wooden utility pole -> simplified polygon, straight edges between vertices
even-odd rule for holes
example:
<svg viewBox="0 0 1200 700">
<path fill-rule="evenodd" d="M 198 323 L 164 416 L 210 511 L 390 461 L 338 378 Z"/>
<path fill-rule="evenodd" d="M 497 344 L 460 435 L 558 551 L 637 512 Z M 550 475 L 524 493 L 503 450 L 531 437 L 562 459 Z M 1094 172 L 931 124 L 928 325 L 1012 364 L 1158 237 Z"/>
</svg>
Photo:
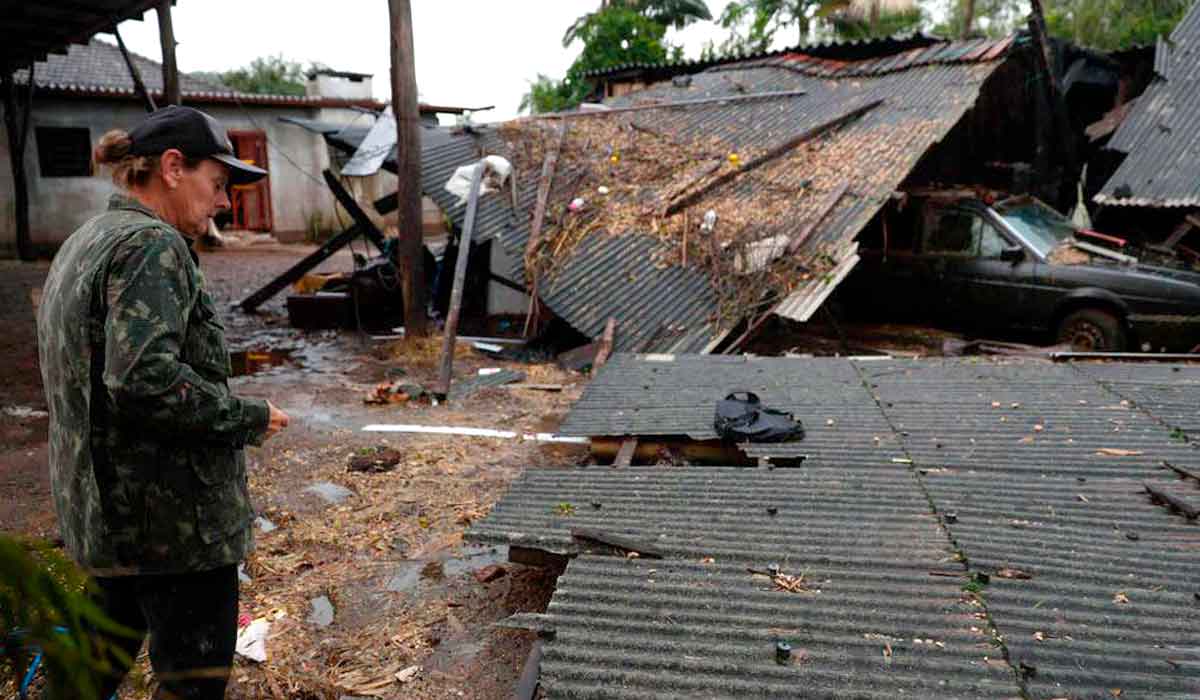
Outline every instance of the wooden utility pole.
<svg viewBox="0 0 1200 700">
<path fill-rule="evenodd" d="M 397 145 L 398 205 L 397 214 L 399 237 L 393 260 L 400 274 L 405 313 L 406 339 L 428 336 L 425 302 L 425 277 L 423 267 L 423 244 L 421 190 L 421 146 L 410 0 L 389 0 L 391 36 L 392 107 L 397 125 Z M 460 255 L 469 255 L 469 249 L 460 249 Z"/>
<path fill-rule="evenodd" d="M 148 112 L 152 112 L 156 110 L 157 106 L 145 85 L 139 70 L 133 61 L 120 34 L 118 27 L 114 26 L 112 31 L 116 38 L 118 45 L 127 68 L 134 83 L 136 92 L 142 97 Z"/>
<path fill-rule="evenodd" d="M 181 102 L 178 71 L 175 52 L 176 44 L 173 32 L 171 13 L 171 7 L 173 0 L 160 0 L 157 11 L 160 34 L 160 41 L 163 60 L 162 63 L 164 94 L 163 100 L 165 104 L 177 105 Z"/>
<path fill-rule="evenodd" d="M 34 89 L 34 63 L 28 65 L 28 85 L 22 100 L 18 93 L 18 87 L 14 79 L 14 71 L 10 65 L 0 66 L 0 89 L 3 93 L 4 120 L 7 134 L 14 189 L 14 209 L 18 255 L 21 260 L 30 261 L 35 259 L 35 251 L 32 244 L 30 228 L 28 187 L 25 166 L 25 154 L 31 117 L 32 98 Z"/>
</svg>

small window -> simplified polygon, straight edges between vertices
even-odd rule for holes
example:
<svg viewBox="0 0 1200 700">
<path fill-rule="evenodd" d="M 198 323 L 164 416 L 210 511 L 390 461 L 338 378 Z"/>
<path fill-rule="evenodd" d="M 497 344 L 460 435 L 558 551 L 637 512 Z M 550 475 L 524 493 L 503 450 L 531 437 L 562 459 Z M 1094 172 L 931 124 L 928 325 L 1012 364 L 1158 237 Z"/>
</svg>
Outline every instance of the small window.
<svg viewBox="0 0 1200 700">
<path fill-rule="evenodd" d="M 91 155 L 92 149 L 89 129 L 85 127 L 36 127 L 35 131 L 40 173 L 42 177 L 87 177 L 93 175 Z"/>
<path fill-rule="evenodd" d="M 968 212 L 960 211 L 948 211 L 938 216 L 928 239 L 927 252 L 971 254 L 978 250 L 978 240 L 982 223 L 977 216 Z"/>
</svg>

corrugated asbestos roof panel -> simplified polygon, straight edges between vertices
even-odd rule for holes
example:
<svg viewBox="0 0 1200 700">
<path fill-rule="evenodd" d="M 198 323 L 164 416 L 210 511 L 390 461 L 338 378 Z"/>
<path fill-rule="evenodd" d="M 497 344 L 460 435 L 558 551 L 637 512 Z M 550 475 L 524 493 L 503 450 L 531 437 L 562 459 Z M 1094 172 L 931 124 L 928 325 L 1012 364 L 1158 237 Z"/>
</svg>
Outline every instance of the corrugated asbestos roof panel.
<svg viewBox="0 0 1200 700">
<path fill-rule="evenodd" d="M 1180 431 L 1194 442 L 1200 441 L 1200 402 L 1196 401 L 1200 393 L 1200 367 L 1193 365 L 1156 365 L 1140 368 L 1127 365 L 1098 363 L 1075 365 L 1080 372 L 1098 381 L 1108 389 L 1165 424 L 1171 429 Z"/>
<path fill-rule="evenodd" d="M 1200 572 L 1200 532 L 1194 524 L 1150 502 L 1143 489 L 1143 481 L 1196 498 L 1200 490 L 1156 472 L 1137 479 L 1111 478 L 1014 478 L 1010 475 L 958 470 L 938 470 L 924 475 L 932 499 L 941 513 L 953 513 L 953 522 L 946 524 L 957 546 L 966 554 L 970 569 L 993 575 L 983 594 L 990 614 L 1005 642 L 1013 665 L 1026 670 L 1024 682 L 1032 698 L 1057 698 L 1140 697 L 1179 698 L 1200 696 L 1200 647 L 1195 646 L 1200 610 L 1195 598 Z M 995 575 L 1005 569 L 1018 569 L 1032 578 L 1006 579 Z"/>
<path fill-rule="evenodd" d="M 1044 475 L 1089 478 L 1102 476 L 1136 478 L 1159 466 L 1163 460 L 1185 462 L 1200 456 L 1189 444 L 1174 438 L 1160 422 L 1069 365 L 1031 361 L 1002 364 L 956 360 L 916 362 L 872 363 L 862 369 L 893 426 L 905 434 L 905 446 L 914 460 L 926 465 L 1010 471 L 1031 478 Z"/>
<path fill-rule="evenodd" d="M 663 549 L 666 560 L 582 556 L 569 564 L 547 612 L 557 635 L 547 644 L 542 674 L 549 697 L 891 697 L 1190 698 L 1200 693 L 1200 652 L 1195 631 L 1200 620 L 1200 532 L 1194 522 L 1150 499 L 1145 484 L 1200 506 L 1200 483 L 1181 479 L 1158 463 L 1166 457 L 1195 470 L 1200 452 L 1171 435 L 1170 425 L 1147 413 L 1157 405 L 1144 392 L 1176 388 L 1195 396 L 1200 369 L 1186 366 L 1082 364 L 961 359 L 892 361 L 706 356 L 663 358 L 617 355 L 597 376 L 568 418 L 669 430 L 703 418 L 702 401 L 734 380 L 848 421 L 841 465 L 788 468 L 606 468 L 528 471 L 489 516 L 470 530 L 468 538 L 575 554 L 598 551 L 569 535 L 571 527 L 607 531 Z M 804 574 L 822 593 L 767 592 L 744 570 L 765 564 Z M 852 439 L 873 412 L 889 421 L 895 441 L 857 465 L 850 456 L 871 454 Z M 794 644 L 813 665 L 773 666 L 769 651 L 779 638 Z M 959 594 L 969 574 L 989 574 L 976 604 Z M 1108 445 L 1139 450 L 1140 455 L 1096 457 L 1092 450 Z M 896 646 L 919 652 L 896 674 Z M 894 649 L 891 666 L 872 659 L 883 641 Z M 933 599 L 927 622 L 945 633 L 913 626 Z M 991 628 L 1000 635 L 1004 650 L 984 646 Z M 908 469 L 886 458 L 897 451 L 913 459 Z"/>
<path fill-rule="evenodd" d="M 489 517 L 469 530 L 467 539 L 578 552 L 569 528 L 603 529 L 651 542 L 668 556 L 660 560 L 585 555 L 570 561 L 546 613 L 555 636 L 544 647 L 541 682 L 548 698 L 812 697 L 1015 697 L 1016 683 L 992 646 L 978 607 L 962 594 L 960 580 L 929 576 L 929 569 L 952 567 L 950 549 L 913 477 L 902 468 L 763 470 L 716 467 L 680 469 L 633 468 L 618 470 L 603 468 L 526 471 Z M 802 575 L 810 590 L 784 593 L 746 568 L 765 570 L 774 563 L 785 574 Z M 797 660 L 784 666 L 775 662 L 776 642 L 790 642 Z"/>
<path fill-rule="evenodd" d="M 793 413 L 805 425 L 805 439 L 798 442 L 749 445 L 742 447 L 750 457 L 807 457 L 805 464 L 878 464 L 903 455 L 873 397 L 864 388 L 855 368 L 846 360 L 832 359 L 801 361 L 783 358 L 758 358 L 742 356 L 660 356 L 616 355 L 598 372 L 560 426 L 561 434 L 596 437 L 642 436 L 649 437 L 687 436 L 699 440 L 716 439 L 713 424 L 716 402 L 735 391 L 754 391 L 766 406 Z"/>
<path fill-rule="evenodd" d="M 1130 206 L 1176 207 L 1200 207 L 1200 4 L 1194 4 L 1171 34 L 1169 52 L 1162 45 L 1156 53 L 1155 70 L 1161 78 L 1156 78 L 1137 101 L 1106 147 L 1128 154 L 1094 200 L 1103 204 Z M 1117 188 L 1131 189 L 1131 197 L 1116 197 Z"/>
</svg>

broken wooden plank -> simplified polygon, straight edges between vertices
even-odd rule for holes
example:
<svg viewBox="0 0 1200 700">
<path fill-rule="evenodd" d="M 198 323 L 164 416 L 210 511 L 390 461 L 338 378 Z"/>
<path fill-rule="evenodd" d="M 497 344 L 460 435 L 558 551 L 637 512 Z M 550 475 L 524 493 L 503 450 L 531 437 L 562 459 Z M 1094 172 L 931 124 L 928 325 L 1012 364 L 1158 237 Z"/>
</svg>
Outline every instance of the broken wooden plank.
<svg viewBox="0 0 1200 700">
<path fill-rule="evenodd" d="M 467 266 L 470 257 L 472 237 L 474 229 L 483 177 L 488 168 L 486 161 L 480 160 L 473 174 L 463 228 L 460 234 L 450 301 L 444 333 L 438 385 L 435 393 L 443 398 L 449 395 L 452 378 L 452 369 L 456 338 Z"/>
<path fill-rule="evenodd" d="M 637 553 L 640 557 L 660 559 L 665 557 L 664 552 L 650 543 L 640 541 L 635 538 L 606 531 L 587 528 L 571 528 L 570 533 L 573 538 L 592 541 L 629 552 Z"/>
<path fill-rule="evenodd" d="M 816 138 L 872 110 L 884 101 L 878 98 L 807 130 L 793 138 L 789 139 L 739 167 L 719 175 L 683 198 L 677 200 L 668 207 L 666 215 L 671 215 L 698 202 L 701 198 L 717 187 L 730 181 L 743 173 L 751 171 L 807 142 Z"/>
<path fill-rule="evenodd" d="M 592 364 L 592 371 L 594 372 L 600 369 L 606 362 L 612 352 L 615 339 L 616 318 L 610 317 L 606 324 L 604 331 L 599 342 L 599 348 Z"/>
<path fill-rule="evenodd" d="M 1200 514 L 1200 509 L 1188 502 L 1174 495 L 1144 483 L 1143 485 L 1145 490 L 1155 502 L 1164 504 L 1186 516 L 1189 519 L 1196 519 Z"/>
<path fill-rule="evenodd" d="M 613 467 L 626 467 L 631 466 L 638 442 L 637 437 L 632 437 L 625 440 L 618 451 L 613 463 Z"/>
<path fill-rule="evenodd" d="M 785 251 L 788 255 L 795 255 L 821 223 L 825 220 L 848 190 L 849 184 L 845 181 L 841 181 L 837 187 L 826 197 L 817 210 L 817 214 L 787 244 Z"/>
<path fill-rule="evenodd" d="M 567 123 L 563 120 L 559 126 L 557 139 L 552 147 L 548 149 L 545 155 L 539 180 L 535 203 L 535 207 L 532 217 L 530 233 L 525 250 L 526 269 L 534 276 L 536 285 L 536 273 L 529 264 L 530 260 L 541 241 L 541 232 L 551 187 L 557 164 L 558 156 L 564 142 L 567 131 Z"/>
<path fill-rule="evenodd" d="M 533 643 L 514 692 L 514 700 L 535 700 L 540 683 L 540 666 L 543 654 L 541 639 Z"/>
<path fill-rule="evenodd" d="M 1168 469 L 1174 472 L 1182 478 L 1191 479 L 1199 484 L 1200 484 L 1200 474 L 1184 468 L 1176 466 L 1169 462 L 1163 460 L 1162 464 Z"/>
<path fill-rule="evenodd" d="M 604 116 L 658 109 L 672 109 L 728 103 L 733 103 L 751 100 L 761 100 L 802 96 L 808 93 L 804 90 L 793 90 L 791 91 L 777 91 L 731 96 L 727 96 L 638 105 L 629 107 L 561 112 L 529 116 L 524 119 L 561 119 L 597 116 Z"/>
<path fill-rule="evenodd" d="M 371 229 L 365 229 L 356 220 L 355 223 L 333 238 L 327 241 L 316 250 L 239 303 L 239 307 L 247 313 L 252 313 L 267 300 L 293 283 L 361 235 L 369 237 L 373 235 Z M 394 193 L 372 203 L 378 213 L 386 214 L 396 209 L 396 196 Z M 382 245 L 382 240 L 372 240 L 378 246 Z"/>
<path fill-rule="evenodd" d="M 327 169 L 322 173 L 327 185 L 339 203 L 349 214 L 359 228 L 372 243 L 380 250 L 384 250 L 385 240 L 384 235 L 361 208 L 356 200 L 344 187 L 331 170 Z"/>
<path fill-rule="evenodd" d="M 512 389 L 517 389 L 538 391 L 551 392 L 560 392 L 564 390 L 564 385 L 560 384 L 517 383 L 505 385 L 501 388 Z"/>
</svg>

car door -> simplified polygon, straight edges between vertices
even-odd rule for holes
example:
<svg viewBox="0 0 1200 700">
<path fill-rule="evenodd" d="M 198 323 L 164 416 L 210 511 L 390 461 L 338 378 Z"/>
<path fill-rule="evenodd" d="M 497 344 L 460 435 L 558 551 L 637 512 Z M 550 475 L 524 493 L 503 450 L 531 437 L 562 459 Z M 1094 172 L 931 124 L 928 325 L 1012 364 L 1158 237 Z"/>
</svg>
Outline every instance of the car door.
<svg viewBox="0 0 1200 700">
<path fill-rule="evenodd" d="M 1018 325 L 1027 302 L 1027 285 L 1021 283 L 1022 275 L 1027 275 L 1032 281 L 1032 262 L 1020 246 L 991 222 L 984 212 L 969 207 L 955 206 L 937 212 L 927 240 L 928 260 L 934 279 L 941 289 L 938 296 L 942 318 L 957 325 L 984 328 L 1005 328 Z"/>
</svg>

